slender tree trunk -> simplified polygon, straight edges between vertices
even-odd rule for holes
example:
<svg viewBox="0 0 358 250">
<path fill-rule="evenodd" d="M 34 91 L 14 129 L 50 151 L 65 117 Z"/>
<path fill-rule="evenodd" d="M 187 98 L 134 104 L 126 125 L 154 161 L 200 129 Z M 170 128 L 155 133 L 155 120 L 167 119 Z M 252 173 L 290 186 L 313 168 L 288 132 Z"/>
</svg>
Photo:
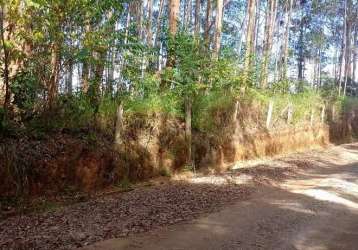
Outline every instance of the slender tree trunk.
<svg viewBox="0 0 358 250">
<path fill-rule="evenodd" d="M 261 13 L 260 12 L 261 4 L 261 0 L 256 0 L 256 7 L 255 24 L 255 31 L 254 42 L 253 40 L 255 55 L 258 56 L 260 52 L 258 47 L 260 35 L 260 17 Z"/>
<path fill-rule="evenodd" d="M 177 32 L 177 25 L 179 17 L 179 13 L 180 1 L 178 0 L 169 0 L 169 32 L 171 36 L 175 36 L 175 35 Z"/>
<path fill-rule="evenodd" d="M 263 88 L 267 88 L 268 80 L 268 67 L 270 60 L 271 53 L 272 47 L 272 43 L 275 26 L 276 20 L 275 22 L 276 17 L 275 12 L 276 14 L 277 4 L 277 0 L 268 0 L 268 7 L 266 12 L 265 25 L 265 35 L 263 51 L 262 69 L 261 74 L 261 85 Z"/>
<path fill-rule="evenodd" d="M 148 17 L 146 29 L 147 31 L 147 43 L 149 47 L 151 47 L 153 46 L 152 31 L 152 24 L 153 8 L 153 4 L 152 0 L 147 0 L 147 5 Z"/>
<path fill-rule="evenodd" d="M 106 94 L 110 96 L 112 96 L 114 87 L 114 77 L 115 59 L 118 53 L 115 47 L 115 41 L 111 41 L 109 48 L 107 48 L 107 56 L 106 60 L 107 64 L 107 68 L 106 87 Z M 115 21 L 112 23 L 108 29 L 108 33 L 111 34 L 115 33 L 116 25 Z M 110 19 L 112 19 L 113 15 L 112 11 L 109 11 L 108 15 L 107 16 L 108 21 L 114 21 Z"/>
<path fill-rule="evenodd" d="M 73 81 L 73 69 L 74 65 L 73 60 L 70 60 L 69 64 L 67 77 L 66 82 L 66 93 L 70 95 L 72 94 L 73 84 L 72 85 Z"/>
<path fill-rule="evenodd" d="M 284 44 L 283 46 L 281 60 L 281 72 L 280 76 L 281 80 L 285 80 L 287 79 L 288 61 L 288 52 L 289 36 L 290 30 L 291 18 L 292 10 L 293 0 L 286 0 L 286 8 L 285 27 Z"/>
<path fill-rule="evenodd" d="M 358 50 L 357 48 L 354 48 L 353 53 L 353 66 L 352 79 L 355 83 L 357 81 L 356 77 L 357 65 L 357 58 L 358 54 L 357 50 Z M 357 46 L 357 42 L 358 30 L 358 24 L 355 24 L 354 32 L 353 37 L 353 45 L 356 46 Z"/>
<path fill-rule="evenodd" d="M 319 49 L 318 54 L 318 88 L 321 87 L 321 49 Z"/>
<path fill-rule="evenodd" d="M 90 71 L 89 69 L 89 65 L 87 61 L 88 60 L 85 60 L 82 65 L 82 70 L 81 75 L 82 81 L 81 86 L 82 84 L 82 90 L 84 94 L 87 94 L 89 89 L 89 75 Z"/>
<path fill-rule="evenodd" d="M 299 29 L 299 33 L 298 46 L 299 44 L 298 53 L 299 53 L 298 58 L 298 79 L 301 81 L 305 80 L 304 79 L 304 69 L 305 71 L 304 64 L 304 41 L 304 25 L 303 6 L 301 6 L 300 9 L 300 16 Z"/>
<path fill-rule="evenodd" d="M 106 81 L 106 90 L 107 94 L 112 95 L 113 93 L 114 75 L 115 60 L 116 54 L 116 50 L 112 47 L 108 54 L 108 58 L 107 61 L 109 62 L 107 68 L 108 73 Z"/>
<path fill-rule="evenodd" d="M 315 88 L 316 90 L 317 86 L 317 73 L 318 75 L 317 71 L 318 73 L 317 68 L 318 70 L 317 64 L 318 66 L 317 62 L 317 58 L 314 58 L 313 61 L 314 66 L 313 81 Z"/>
<path fill-rule="evenodd" d="M 154 44 L 155 47 L 159 47 L 159 38 L 161 31 L 161 23 L 163 11 L 164 4 L 164 0 L 160 0 L 159 7 L 158 16 L 156 22 L 156 32 Z"/>
<path fill-rule="evenodd" d="M 175 64 L 175 50 L 173 41 L 175 36 L 177 32 L 177 22 L 178 24 L 180 1 L 178 0 L 170 0 L 169 3 L 169 30 L 170 40 L 168 52 L 167 65 L 167 67 L 173 67 Z"/>
<path fill-rule="evenodd" d="M 194 33 L 196 37 L 199 37 L 200 31 L 200 11 L 201 7 L 200 3 L 201 4 L 200 0 L 195 0 L 195 16 L 194 27 L 195 25 L 194 29 Z"/>
<path fill-rule="evenodd" d="M 190 28 L 191 17 L 192 13 L 192 0 L 185 0 L 184 3 L 184 8 L 183 19 L 182 21 L 183 27 L 185 31 L 189 32 Z"/>
<path fill-rule="evenodd" d="M 344 77 L 344 87 L 343 94 L 345 97 L 346 93 L 348 77 L 352 78 L 351 77 L 351 28 L 351 23 L 350 19 L 351 13 L 351 8 L 352 4 L 351 0 L 346 0 L 345 3 L 345 25 L 346 23 L 345 30 L 345 58 Z"/>
<path fill-rule="evenodd" d="M 128 44 L 129 30 L 130 23 L 131 19 L 131 10 L 130 12 L 131 6 L 130 6 L 131 4 L 129 3 L 127 15 L 126 20 L 125 32 L 124 43 L 126 45 Z"/>
<path fill-rule="evenodd" d="M 186 20 L 187 20 L 189 1 L 187 0 L 183 0 L 183 12 L 182 10 L 183 14 L 181 18 L 181 11 L 179 11 L 179 14 L 181 21 L 182 26 L 185 31 L 187 31 Z"/>
<path fill-rule="evenodd" d="M 60 68 L 60 45 L 61 43 L 57 41 L 52 45 L 51 52 L 51 63 L 50 61 L 51 67 L 51 73 L 48 83 L 47 81 L 48 101 L 48 105 L 50 110 L 53 108 L 58 91 L 58 87 Z"/>
<path fill-rule="evenodd" d="M 32 45 L 30 41 L 26 40 L 20 36 L 17 30 L 18 26 L 18 19 L 23 18 L 24 7 L 20 4 L 11 5 L 12 3 L 5 1 L 0 1 L 0 56 L 3 58 L 0 62 L 0 69 L 3 80 L 0 92 L 0 100 L 5 112 L 5 117 L 7 117 L 9 109 L 11 105 L 11 97 L 12 97 L 10 85 L 11 85 L 11 80 L 15 77 L 18 72 L 22 70 L 26 59 L 32 54 Z M 32 25 L 25 25 L 21 28 L 31 33 L 32 29 Z M 15 13 L 16 19 L 12 20 L 12 13 Z"/>
<path fill-rule="evenodd" d="M 185 101 L 185 135 L 187 146 L 187 165 L 191 166 L 193 164 L 192 159 L 192 116 L 192 105 L 191 98 L 187 97 Z"/>
<path fill-rule="evenodd" d="M 89 61 L 88 58 L 85 58 L 82 64 L 82 71 L 81 75 L 82 81 L 81 86 L 82 84 L 82 90 L 84 94 L 87 94 L 89 89 L 89 82 L 90 66 L 88 62 Z M 88 20 L 87 21 L 85 25 L 85 36 L 87 37 L 91 31 L 91 26 Z"/>
<path fill-rule="evenodd" d="M 213 54 L 214 59 L 216 59 L 216 61 L 219 57 L 221 41 L 222 31 L 222 27 L 223 9 L 223 0 L 217 0 L 217 8 L 215 26 L 215 44 Z"/>
<path fill-rule="evenodd" d="M 9 52 L 6 45 L 5 32 L 5 21 L 6 15 L 5 8 L 2 4 L 1 6 L 0 13 L 0 27 L 1 43 L 2 47 L 1 48 L 3 51 L 3 79 L 4 89 L 5 89 L 3 106 L 5 113 L 5 117 L 6 117 L 8 113 L 8 109 L 10 104 L 10 100 L 11 96 L 9 86 L 9 69 L 10 59 Z"/>
<path fill-rule="evenodd" d="M 121 104 L 117 107 L 116 122 L 115 131 L 115 135 L 114 142 L 117 149 L 118 150 L 119 150 L 123 143 L 123 137 L 122 139 L 123 133 L 123 105 Z"/>
<path fill-rule="evenodd" d="M 247 20 L 248 16 L 246 14 L 240 26 L 241 35 L 240 33 L 240 39 L 238 45 L 238 52 L 240 56 L 241 54 L 242 46 L 244 38 L 245 31 L 247 27 Z"/>
<path fill-rule="evenodd" d="M 343 60 L 347 59 L 346 58 L 346 45 L 347 27 L 347 1 L 349 0 L 345 0 L 344 5 L 344 21 L 343 19 L 344 27 L 344 33 L 342 39 L 342 56 L 340 64 L 339 81 L 339 96 L 341 95 L 342 83 L 342 78 L 343 64 Z M 344 78 L 343 85 L 345 82 L 345 75 Z M 343 91 L 345 94 L 345 87 Z M 347 63 L 345 60 L 345 64 Z"/>
<path fill-rule="evenodd" d="M 248 78 L 249 71 L 252 69 L 253 63 L 254 48 L 255 32 L 255 22 L 256 0 L 248 0 L 247 14 L 248 16 L 248 25 L 246 35 L 246 48 L 244 69 L 245 71 L 244 81 L 246 82 Z"/>
<path fill-rule="evenodd" d="M 301 81 L 303 81 L 303 72 L 304 66 L 303 68 L 304 63 L 303 58 L 299 58 L 298 61 L 299 59 L 298 66 L 298 79 Z"/>
<path fill-rule="evenodd" d="M 125 86 L 124 79 L 122 73 L 123 70 L 125 66 L 125 62 L 123 54 L 124 54 L 126 50 L 123 50 L 121 54 L 121 59 L 119 65 L 119 72 L 121 81 L 120 82 L 117 86 L 117 91 L 121 91 L 125 89 L 124 84 Z M 129 29 L 131 18 L 131 13 L 130 8 L 131 10 L 130 2 L 128 5 L 128 9 L 127 13 L 125 31 L 124 41 L 124 45 L 128 45 Z"/>
<path fill-rule="evenodd" d="M 279 61 L 278 63 L 279 59 L 279 52 L 276 52 L 275 55 L 275 60 L 274 75 L 274 82 L 277 82 L 278 78 L 278 67 Z"/>
<path fill-rule="evenodd" d="M 107 58 L 111 62 L 112 51 L 111 51 L 109 46 L 106 46 L 106 47 L 94 52 L 94 57 L 96 62 L 94 68 L 94 91 L 94 95 L 97 99 L 98 102 L 101 95 L 101 89 L 105 91 L 102 92 L 112 93 L 112 81 L 104 81 L 105 71 L 105 66 L 107 62 Z M 113 24 L 107 28 L 105 32 L 106 35 L 113 33 L 115 29 L 114 24 Z M 108 22 L 112 20 L 113 15 L 113 11 L 111 10 L 107 13 L 106 18 L 107 23 Z M 107 86 L 104 86 L 103 83 L 107 83 Z"/>
<path fill-rule="evenodd" d="M 164 57 L 162 56 L 163 52 L 163 43 L 159 43 L 159 47 L 158 60 L 158 71 L 160 72 L 164 66 L 164 62 L 165 63 L 163 59 Z"/>
<path fill-rule="evenodd" d="M 136 27 L 136 34 L 138 38 L 140 41 L 144 41 L 143 22 L 143 1 L 133 1 L 130 5 L 131 10 L 133 18 L 135 19 Z"/>
<path fill-rule="evenodd" d="M 212 13 L 211 2 L 213 0 L 207 0 L 206 13 L 205 29 L 204 32 L 204 43 L 208 51 L 209 51 L 210 45 L 210 38 L 211 20 Z"/>
<path fill-rule="evenodd" d="M 160 44 L 159 39 L 161 32 L 161 22 L 163 13 L 164 1 L 165 0 L 160 0 L 159 7 L 159 11 L 157 19 L 156 24 L 157 25 L 155 38 L 154 45 L 157 48 L 161 47 Z M 160 72 L 161 68 L 161 49 L 159 49 L 157 65 L 157 68 Z"/>
<path fill-rule="evenodd" d="M 351 24 L 349 20 L 347 20 L 347 24 L 346 41 L 346 50 L 345 57 L 346 55 L 345 62 L 345 66 L 344 73 L 345 71 L 344 86 L 344 93 L 342 94 L 346 95 L 346 92 L 348 80 L 351 80 L 352 76 L 351 67 L 351 29 Z"/>
<path fill-rule="evenodd" d="M 338 80 L 338 72 L 339 56 L 339 51 L 337 47 L 335 50 L 334 65 L 334 77 L 336 83 Z"/>
<path fill-rule="evenodd" d="M 186 18 L 185 23 L 185 28 L 188 32 L 189 31 L 191 30 L 192 22 L 192 0 L 188 0 L 188 5 Z"/>
<path fill-rule="evenodd" d="M 103 82 L 103 78 L 105 66 L 107 51 L 96 51 L 95 53 L 94 51 L 94 56 L 96 63 L 93 69 L 94 70 L 93 73 L 94 77 L 93 82 L 93 92 L 95 99 L 96 97 L 98 102 L 100 95 L 101 97 L 101 87 Z"/>
<path fill-rule="evenodd" d="M 342 85 L 343 68 L 343 64 L 345 56 L 345 44 L 344 46 L 345 40 L 345 33 L 344 36 L 342 39 L 342 43 L 340 51 L 338 66 L 338 93 L 339 97 L 341 95 Z M 345 29 L 345 23 L 344 25 L 344 31 Z"/>
</svg>

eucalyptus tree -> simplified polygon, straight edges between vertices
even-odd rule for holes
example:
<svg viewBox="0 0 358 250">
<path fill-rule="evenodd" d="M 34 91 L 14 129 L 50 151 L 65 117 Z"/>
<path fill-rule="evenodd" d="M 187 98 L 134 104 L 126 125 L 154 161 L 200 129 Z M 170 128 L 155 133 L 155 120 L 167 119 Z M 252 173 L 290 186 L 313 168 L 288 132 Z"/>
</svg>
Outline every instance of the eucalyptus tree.
<svg viewBox="0 0 358 250">
<path fill-rule="evenodd" d="M 256 0 L 249 0 L 247 3 L 247 12 L 248 22 L 246 34 L 246 46 L 245 61 L 245 65 L 244 67 L 245 71 L 249 71 L 251 69 L 253 60 L 254 48 L 255 27 L 256 5 Z"/>
</svg>

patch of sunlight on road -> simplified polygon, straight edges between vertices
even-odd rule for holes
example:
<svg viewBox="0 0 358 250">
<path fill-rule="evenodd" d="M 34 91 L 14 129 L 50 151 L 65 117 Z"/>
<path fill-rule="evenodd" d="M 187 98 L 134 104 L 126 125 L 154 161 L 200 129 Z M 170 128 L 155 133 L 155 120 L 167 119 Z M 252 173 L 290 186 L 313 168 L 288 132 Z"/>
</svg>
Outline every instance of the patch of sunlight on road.
<svg viewBox="0 0 358 250">
<path fill-rule="evenodd" d="M 211 220 L 209 220 L 202 222 L 202 221 L 195 226 L 202 230 L 206 230 L 214 234 L 219 235 L 226 235 L 227 233 L 228 228 L 224 226 L 226 225 L 225 224 L 213 223 L 209 221 Z"/>
<path fill-rule="evenodd" d="M 295 249 L 302 250 L 327 250 L 327 247 L 326 246 L 318 245 L 312 246 L 308 246 L 305 239 L 299 239 L 301 240 L 297 240 L 299 241 L 293 245 L 295 245 Z"/>
<path fill-rule="evenodd" d="M 344 151 L 341 156 L 341 158 L 345 159 L 345 161 L 349 163 L 354 162 L 358 160 L 358 156 L 357 152 L 355 153 Z"/>
<path fill-rule="evenodd" d="M 280 160 L 278 160 L 267 158 L 263 158 L 261 159 L 249 160 L 243 161 L 239 161 L 233 164 L 231 167 L 232 170 L 242 169 L 253 168 L 259 166 L 267 166 L 282 167 L 289 167 L 292 165 L 288 163 Z"/>
<path fill-rule="evenodd" d="M 294 182 L 288 181 L 282 185 L 284 187 L 293 193 L 302 194 L 316 199 L 317 200 L 326 201 L 346 206 L 346 207 L 351 209 L 358 210 L 358 204 L 350 199 L 341 197 L 341 196 L 348 195 L 353 198 L 358 198 L 358 185 L 354 183 L 344 180 L 340 179 L 343 175 L 336 175 L 335 178 L 330 177 L 325 179 L 317 178 L 299 181 L 295 180 Z"/>
<path fill-rule="evenodd" d="M 332 192 L 324 191 L 326 190 L 314 189 L 307 189 L 309 190 L 304 190 L 301 192 L 300 193 L 314 198 L 318 200 L 327 201 L 339 204 L 344 205 L 347 207 L 355 209 L 358 209 L 358 204 L 347 199 L 343 198 Z"/>
<path fill-rule="evenodd" d="M 251 182 L 253 177 L 249 175 L 243 174 L 241 174 L 238 176 L 221 175 L 217 176 L 208 176 L 196 177 L 191 179 L 190 182 L 196 184 L 210 184 L 217 185 L 236 184 L 236 185 L 243 184 L 247 184 Z"/>
<path fill-rule="evenodd" d="M 279 206 L 281 208 L 289 210 L 296 212 L 308 214 L 314 214 L 314 212 L 310 210 L 303 207 L 303 205 L 297 202 L 288 202 L 284 200 L 277 200 L 273 201 L 269 201 L 270 204 Z"/>
<path fill-rule="evenodd" d="M 340 179 L 334 178 L 330 178 L 322 181 L 320 186 L 325 186 L 332 187 L 332 183 L 333 184 L 333 188 L 354 196 L 358 197 L 358 185 L 355 183 L 354 183 Z"/>
<path fill-rule="evenodd" d="M 358 153 L 357 151 L 353 152 L 348 151 L 344 149 L 343 148 L 343 152 L 340 153 L 339 157 L 341 161 L 340 160 L 340 164 L 348 164 L 354 162 L 358 160 Z"/>
</svg>

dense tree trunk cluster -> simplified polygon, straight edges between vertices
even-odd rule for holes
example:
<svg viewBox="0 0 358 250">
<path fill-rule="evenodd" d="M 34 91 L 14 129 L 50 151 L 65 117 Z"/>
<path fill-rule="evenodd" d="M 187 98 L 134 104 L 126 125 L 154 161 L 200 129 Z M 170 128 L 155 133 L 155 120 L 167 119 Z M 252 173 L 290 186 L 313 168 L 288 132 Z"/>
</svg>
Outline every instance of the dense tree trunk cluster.
<svg viewBox="0 0 358 250">
<path fill-rule="evenodd" d="M 191 143 L 192 111 L 196 97 L 219 89 L 242 90 L 249 87 L 293 94 L 303 91 L 301 85 L 315 89 L 329 89 L 339 95 L 358 94 L 357 64 L 358 4 L 353 0 L 325 3 L 320 1 L 266 0 L 171 0 L 97 1 L 95 5 L 90 1 L 45 1 L 35 4 L 30 1 L 0 1 L 0 52 L 1 63 L 0 100 L 6 117 L 13 106 L 25 108 L 32 110 L 54 111 L 59 103 L 65 103 L 61 97 L 74 98 L 83 97 L 97 113 L 102 107 L 101 102 L 107 98 L 116 103 L 125 99 L 148 98 L 155 94 L 170 93 L 181 98 L 181 110 L 184 115 L 187 141 L 189 150 L 188 164 L 191 164 Z"/>
</svg>

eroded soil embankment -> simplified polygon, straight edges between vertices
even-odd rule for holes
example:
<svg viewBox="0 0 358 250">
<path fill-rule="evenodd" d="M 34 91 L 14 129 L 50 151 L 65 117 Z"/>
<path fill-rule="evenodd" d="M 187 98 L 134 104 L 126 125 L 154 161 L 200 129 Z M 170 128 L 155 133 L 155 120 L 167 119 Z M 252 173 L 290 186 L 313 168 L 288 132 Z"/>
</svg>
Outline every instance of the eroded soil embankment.
<svg viewBox="0 0 358 250">
<path fill-rule="evenodd" d="M 85 134 L 75 137 L 70 134 L 59 133 L 48 135 L 43 138 L 22 137 L 3 140 L 0 144 L 0 177 L 2 181 L 0 185 L 1 198 L 20 196 L 45 196 L 49 197 L 64 193 L 70 193 L 75 190 L 87 192 L 93 190 L 98 190 L 116 184 L 120 184 L 124 181 L 142 181 L 156 176 L 167 175 L 182 171 L 185 166 L 186 150 L 182 130 L 174 123 L 167 122 L 165 129 L 151 128 L 134 130 L 125 135 L 126 140 L 118 153 L 113 148 L 113 142 L 98 135 L 92 139 Z M 308 126 L 299 129 L 292 127 L 279 131 L 264 131 L 252 133 L 246 132 L 239 129 L 229 130 L 222 139 L 196 134 L 194 134 L 195 162 L 197 169 L 202 170 L 212 169 L 222 171 L 228 166 L 238 160 L 249 159 L 265 156 L 271 156 L 294 151 L 298 149 L 326 145 L 329 140 L 328 129 L 325 125 L 313 128 Z"/>
<path fill-rule="evenodd" d="M 182 238 L 183 231 L 178 232 L 176 225 L 173 229 L 174 233 L 167 235 L 167 230 L 162 231 L 164 239 L 168 236 L 168 240 L 160 240 L 156 237 L 148 236 L 148 244 L 143 245 L 144 249 L 167 249 L 165 244 L 192 244 L 200 249 L 207 249 L 224 244 L 230 249 L 237 249 L 237 246 L 244 246 L 248 249 L 271 249 L 270 246 L 290 246 L 281 244 L 287 232 L 293 238 L 312 218 L 327 219 L 324 214 L 351 216 L 349 211 L 344 210 L 344 206 L 356 202 L 354 192 L 350 193 L 349 189 L 339 190 L 343 181 L 353 186 L 358 174 L 352 164 L 358 164 L 358 152 L 355 144 L 342 147 L 334 147 L 327 150 L 293 155 L 271 161 L 262 161 L 252 165 L 236 165 L 240 168 L 219 175 L 201 176 L 186 180 L 137 189 L 131 192 L 111 195 L 46 213 L 13 217 L 0 222 L 0 249 L 68 249 L 88 245 L 102 240 L 130 235 L 193 219 L 204 213 L 212 212 L 227 206 L 225 210 L 234 213 L 228 215 L 234 223 L 225 228 L 226 224 L 207 227 L 203 224 L 184 226 L 184 231 L 193 232 L 191 240 L 178 242 L 177 237 Z M 316 178 L 328 179 L 337 178 L 333 192 L 342 192 L 352 203 L 341 204 L 338 199 L 338 208 L 316 198 L 304 193 L 295 195 L 295 183 L 306 189 L 325 189 L 324 181 L 317 182 Z M 233 210 L 230 204 L 250 204 L 251 199 L 258 199 L 257 208 L 253 210 L 249 207 L 241 211 L 241 205 Z M 205 237 L 196 237 L 199 229 L 207 233 L 211 231 L 216 236 L 209 240 Z M 242 235 L 232 233 L 240 224 L 247 229 Z M 310 187 L 299 181 L 313 181 Z M 293 190 L 277 185 L 284 182 Z M 125 240 L 126 247 L 133 246 L 129 237 L 129 241 Z M 275 189 L 280 195 L 273 196 Z M 317 213 L 317 217 L 311 217 L 312 213 Z M 275 249 L 291 249 L 289 248 L 271 248 Z M 154 248 L 161 245 L 165 248 Z M 99 249 L 107 249 L 100 245 Z M 294 214 L 287 215 L 290 211 Z"/>
<path fill-rule="evenodd" d="M 270 183 L 275 185 L 255 185 L 256 192 L 251 195 L 249 199 L 226 206 L 218 212 L 203 216 L 189 223 L 171 226 L 126 238 L 121 238 L 104 241 L 83 249 L 88 250 L 140 249 L 153 250 L 180 249 L 206 250 L 267 249 L 309 250 L 320 249 L 331 249 L 350 250 L 357 249 L 358 241 L 357 235 L 358 225 L 358 146 L 354 144 L 332 147 L 327 150 L 293 155 L 273 161 L 262 162 L 258 165 L 236 170 L 229 175 L 219 177 L 207 177 L 195 179 L 195 183 L 211 182 L 217 184 L 222 183 L 227 178 L 234 182 L 252 178 L 260 183 Z M 243 173 L 238 176 L 232 173 Z"/>
<path fill-rule="evenodd" d="M 111 141 L 100 138 L 96 138 L 95 143 L 87 138 L 70 134 L 60 133 L 53 133 L 40 138 L 21 136 L 18 138 L 10 138 L 0 139 L 0 198 L 19 196 L 55 195 L 60 192 L 65 192 L 71 189 L 77 189 L 86 191 L 96 188 L 101 188 L 112 184 L 121 175 L 119 166 L 120 162 L 115 151 L 112 148 Z"/>
</svg>

